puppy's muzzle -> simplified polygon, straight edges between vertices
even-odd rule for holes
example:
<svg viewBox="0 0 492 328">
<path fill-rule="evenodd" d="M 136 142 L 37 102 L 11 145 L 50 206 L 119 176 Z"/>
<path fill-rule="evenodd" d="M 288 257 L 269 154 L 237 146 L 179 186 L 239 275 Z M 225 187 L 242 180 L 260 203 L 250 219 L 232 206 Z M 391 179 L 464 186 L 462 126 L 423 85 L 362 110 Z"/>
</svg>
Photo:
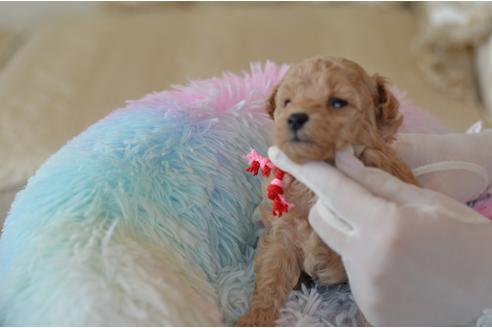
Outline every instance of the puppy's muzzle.
<svg viewBox="0 0 492 328">
<path fill-rule="evenodd" d="M 295 113 L 291 115 L 290 115 L 287 122 L 290 129 L 295 132 L 302 128 L 309 119 L 308 115 L 304 113 Z"/>
</svg>

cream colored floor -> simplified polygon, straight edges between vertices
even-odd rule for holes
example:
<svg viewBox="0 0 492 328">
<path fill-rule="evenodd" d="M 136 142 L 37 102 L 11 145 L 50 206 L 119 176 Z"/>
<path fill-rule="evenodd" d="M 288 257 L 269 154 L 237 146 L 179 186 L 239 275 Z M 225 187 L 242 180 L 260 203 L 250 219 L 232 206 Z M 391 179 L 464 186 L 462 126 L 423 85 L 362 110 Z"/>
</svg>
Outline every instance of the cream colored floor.
<svg viewBox="0 0 492 328">
<path fill-rule="evenodd" d="M 4 216 L 14 193 L 46 158 L 73 137 L 117 107 L 123 105 L 125 100 L 138 98 L 148 92 L 162 90 L 173 84 L 185 83 L 187 79 L 208 78 L 226 70 L 237 72 L 248 68 L 248 62 L 271 60 L 281 63 L 291 63 L 316 54 L 343 56 L 356 60 L 371 72 L 378 72 L 389 77 L 418 104 L 428 109 L 452 128 L 462 131 L 479 118 L 479 106 L 472 104 L 465 104 L 440 92 L 427 81 L 419 70 L 412 46 L 417 30 L 417 21 L 412 11 L 396 4 L 302 3 L 242 3 L 238 4 L 216 3 L 154 5 L 149 8 L 121 8 L 119 4 L 97 6 L 96 10 L 84 11 L 83 15 L 69 14 L 37 23 L 24 31 L 0 29 L 0 219 Z M 8 15 L 5 9 L 0 2 L 0 15 Z"/>
</svg>

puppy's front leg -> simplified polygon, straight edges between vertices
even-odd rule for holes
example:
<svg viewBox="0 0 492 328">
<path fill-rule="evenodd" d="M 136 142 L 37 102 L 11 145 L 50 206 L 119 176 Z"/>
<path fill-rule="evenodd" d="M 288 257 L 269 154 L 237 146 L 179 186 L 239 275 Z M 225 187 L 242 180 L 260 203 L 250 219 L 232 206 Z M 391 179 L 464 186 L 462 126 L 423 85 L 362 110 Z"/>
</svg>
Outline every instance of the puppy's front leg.
<svg viewBox="0 0 492 328">
<path fill-rule="evenodd" d="M 248 313 L 241 318 L 237 323 L 238 326 L 274 326 L 276 320 L 280 309 L 286 301 L 289 294 L 295 286 L 300 276 L 300 250 L 295 246 L 294 233 L 293 227 L 281 219 L 274 219 L 276 220 L 264 233 L 261 237 L 257 250 L 255 258 L 255 280 L 253 296 L 252 296 Z"/>
<path fill-rule="evenodd" d="M 340 256 L 326 245 L 321 239 L 315 231 L 312 231 L 309 237 L 303 245 L 304 261 L 303 263 L 304 271 L 314 279 L 318 281 L 321 286 L 327 286 L 347 281 L 347 276 Z"/>
</svg>

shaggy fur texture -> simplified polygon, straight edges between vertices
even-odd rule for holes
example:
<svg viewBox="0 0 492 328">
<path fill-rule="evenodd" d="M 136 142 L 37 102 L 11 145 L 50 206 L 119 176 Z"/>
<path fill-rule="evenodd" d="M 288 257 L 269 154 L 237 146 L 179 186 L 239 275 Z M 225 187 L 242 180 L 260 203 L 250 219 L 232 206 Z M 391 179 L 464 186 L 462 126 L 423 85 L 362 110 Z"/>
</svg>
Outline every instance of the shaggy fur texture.
<svg viewBox="0 0 492 328">
<path fill-rule="evenodd" d="M 357 326 L 361 323 L 357 320 L 358 309 L 353 299 L 347 284 L 342 284 L 329 287 L 323 287 L 315 286 L 312 288 L 308 288 L 303 285 L 300 290 L 295 290 L 290 294 L 288 299 L 284 306 L 280 311 L 279 319 L 277 321 L 277 326 L 319 326 L 323 327 L 330 326 Z"/>
<path fill-rule="evenodd" d="M 186 87 L 177 87 L 171 91 L 152 94 L 129 104 L 91 127 L 66 145 L 49 159 L 29 181 L 25 189 L 17 195 L 6 221 L 0 243 L 0 324 L 9 325 L 221 325 L 223 316 L 229 323 L 242 313 L 246 305 L 247 268 L 251 263 L 258 235 L 251 221 L 252 213 L 261 199 L 260 182 L 245 172 L 242 157 L 252 146 L 265 153 L 271 124 L 264 110 L 264 99 L 286 70 L 286 66 L 265 65 L 253 65 L 251 74 L 242 77 L 226 73 L 222 79 L 194 82 Z"/>
<path fill-rule="evenodd" d="M 335 151 L 350 145 L 359 145 L 364 147 L 358 156 L 366 165 L 380 168 L 409 183 L 418 184 L 410 170 L 388 145 L 401 125 L 403 119 L 398 110 L 399 102 L 389 90 L 384 79 L 377 75 L 371 77 L 357 64 L 349 60 L 336 58 L 312 58 L 304 61 L 290 68 L 286 75 L 270 96 L 266 110 L 274 120 L 274 142 L 292 160 L 300 163 L 311 160 L 333 161 Z M 237 324 L 247 326 L 272 326 L 278 317 L 278 312 L 297 283 L 302 271 L 306 273 L 321 285 L 326 286 L 346 281 L 347 277 L 340 257 L 326 245 L 312 229 L 308 221 L 309 210 L 316 200 L 315 195 L 297 180 L 291 179 L 285 182 L 285 194 L 287 199 L 295 204 L 295 208 L 280 218 L 272 216 L 268 200 L 260 204 L 260 213 L 266 229 L 261 238 L 255 258 L 255 285 L 249 311 Z"/>
<path fill-rule="evenodd" d="M 243 76 L 226 74 L 220 78 L 194 82 L 168 91 L 148 95 L 105 118 L 71 141 L 50 158 L 29 181 L 25 189 L 18 194 L 6 221 L 0 241 L 0 325 L 210 325 L 231 324 L 247 310 L 254 275 L 252 264 L 259 229 L 252 219 L 253 212 L 261 200 L 260 180 L 244 172 L 243 156 L 252 146 L 264 154 L 270 141 L 271 120 L 264 112 L 264 103 L 270 91 L 285 74 L 287 66 L 253 64 L 250 72 Z M 292 292 L 279 323 L 288 325 L 311 324 L 336 325 L 353 320 L 355 306 L 346 287 L 339 289 L 306 289 Z M 403 99 L 403 95 L 398 94 L 404 116 L 403 132 L 434 132 L 445 130 L 434 119 Z"/>
</svg>

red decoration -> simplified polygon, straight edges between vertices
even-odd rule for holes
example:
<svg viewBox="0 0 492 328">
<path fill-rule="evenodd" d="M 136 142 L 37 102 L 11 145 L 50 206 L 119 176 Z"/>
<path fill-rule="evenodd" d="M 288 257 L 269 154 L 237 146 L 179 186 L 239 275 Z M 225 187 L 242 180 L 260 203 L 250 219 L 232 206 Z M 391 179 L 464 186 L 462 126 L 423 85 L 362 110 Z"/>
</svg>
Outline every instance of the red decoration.
<svg viewBox="0 0 492 328">
<path fill-rule="evenodd" d="M 245 157 L 249 162 L 249 166 L 245 171 L 250 172 L 256 177 L 260 169 L 263 176 L 268 177 L 271 173 L 273 169 L 275 177 L 271 182 L 267 189 L 267 197 L 273 201 L 272 214 L 275 216 L 281 217 L 283 213 L 287 212 L 294 207 L 294 204 L 287 202 L 283 196 L 284 191 L 283 187 L 283 179 L 286 173 L 273 165 L 273 164 L 269 159 L 258 154 L 255 150 L 251 150 Z"/>
</svg>

